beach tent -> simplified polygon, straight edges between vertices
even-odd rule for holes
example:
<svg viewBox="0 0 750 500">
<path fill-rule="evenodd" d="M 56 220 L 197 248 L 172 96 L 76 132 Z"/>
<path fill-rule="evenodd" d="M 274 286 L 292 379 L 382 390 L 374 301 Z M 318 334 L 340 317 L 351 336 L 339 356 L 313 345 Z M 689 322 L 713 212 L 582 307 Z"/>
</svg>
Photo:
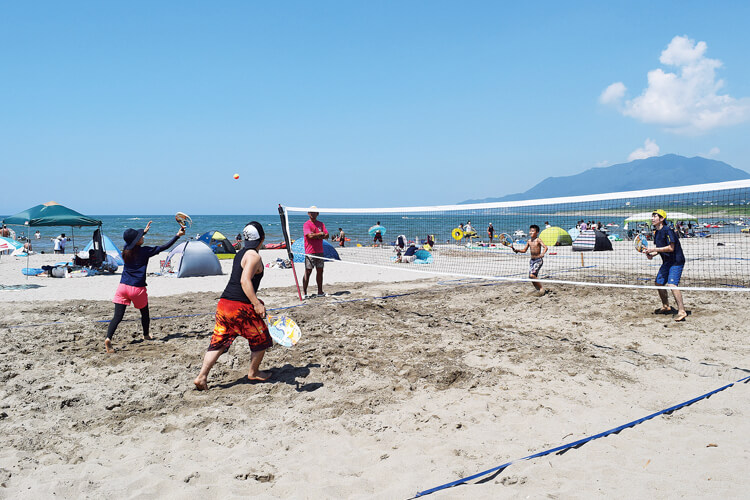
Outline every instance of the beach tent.
<svg viewBox="0 0 750 500">
<path fill-rule="evenodd" d="M 625 230 L 629 229 L 628 224 L 631 223 L 635 223 L 637 228 L 638 223 L 644 223 L 650 226 L 652 212 L 641 212 L 633 215 L 625 219 L 623 229 Z M 681 221 L 698 223 L 698 219 L 696 216 L 681 212 L 667 212 L 667 216 L 665 220 L 673 222 Z"/>
<path fill-rule="evenodd" d="M 9 251 L 15 251 L 15 250 L 23 247 L 23 244 L 10 238 L 6 237 L 0 237 L 0 252 Z"/>
<path fill-rule="evenodd" d="M 54 201 L 49 202 L 35 206 L 4 219 L 2 224 L 31 227 L 38 227 L 69 226 L 73 227 L 94 226 L 102 226 L 102 221 L 84 215 L 76 211 L 66 207 Z M 74 232 L 72 238 L 73 247 L 75 245 Z"/>
<path fill-rule="evenodd" d="M 4 237 L 0 237 L 0 254 L 9 253 L 13 255 L 17 255 L 16 252 L 23 249 L 23 245 L 9 238 Z M 26 256 L 26 254 L 23 255 Z"/>
<path fill-rule="evenodd" d="M 111 256 L 114 262 L 119 266 L 125 265 L 124 264 L 121 253 L 117 247 L 112 241 L 109 237 L 102 233 L 101 235 L 102 245 L 104 251 L 107 255 Z M 86 246 L 83 250 L 87 255 L 90 249 L 94 248 L 94 239 L 92 239 Z"/>
<path fill-rule="evenodd" d="M 294 255 L 294 262 L 304 262 L 305 255 L 304 248 L 304 238 L 298 238 L 293 244 L 291 249 Z M 324 257 L 328 259 L 341 260 L 335 248 L 331 244 L 324 240 L 323 243 Z"/>
<path fill-rule="evenodd" d="M 191 240 L 177 245 L 168 255 L 166 261 L 176 272 L 178 278 L 217 275 L 223 275 L 221 265 L 217 257 L 206 243 L 195 240 Z"/>
<path fill-rule="evenodd" d="M 2 224 L 13 225 L 19 225 L 32 227 L 39 226 L 69 226 L 73 227 L 90 226 L 99 226 L 103 223 L 99 220 L 83 215 L 56 202 L 52 201 L 35 206 L 4 219 Z"/>
<path fill-rule="evenodd" d="M 221 233 L 218 231 L 212 230 L 205 233 L 198 238 L 198 241 L 201 241 L 207 244 L 217 256 L 220 259 L 224 259 L 233 258 L 236 253 L 235 249 L 227 238 Z"/>
<path fill-rule="evenodd" d="M 574 243 L 576 239 L 577 239 L 580 233 L 580 231 L 579 229 L 574 227 L 575 228 L 572 228 L 567 231 L 571 238 Z"/>
<path fill-rule="evenodd" d="M 613 250 L 612 244 L 608 237 L 602 232 L 598 230 L 586 230 L 580 232 L 580 234 L 573 243 L 573 251 L 609 251 Z"/>
<path fill-rule="evenodd" d="M 559 227 L 553 226 L 543 230 L 539 236 L 543 243 L 549 247 L 552 246 L 570 246 L 572 243 L 572 239 L 568 232 Z"/>
</svg>

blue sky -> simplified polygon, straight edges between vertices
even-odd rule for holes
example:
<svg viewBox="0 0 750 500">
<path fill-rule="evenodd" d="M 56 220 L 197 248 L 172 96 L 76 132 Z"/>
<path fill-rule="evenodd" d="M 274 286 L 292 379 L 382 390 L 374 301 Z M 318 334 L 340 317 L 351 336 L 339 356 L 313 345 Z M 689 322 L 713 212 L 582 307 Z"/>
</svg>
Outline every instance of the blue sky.
<svg viewBox="0 0 750 500">
<path fill-rule="evenodd" d="M 747 33 L 749 2 L 517 2 L 471 1 L 287 2 L 5 2 L 0 9 L 0 157 L 2 166 L 0 214 L 9 214 L 52 199 L 88 214 L 156 214 L 180 211 L 198 214 L 274 214 L 277 204 L 358 207 L 442 204 L 524 191 L 549 176 L 570 175 L 595 166 L 609 165 L 655 154 L 702 155 L 750 172 L 750 37 Z"/>
</svg>

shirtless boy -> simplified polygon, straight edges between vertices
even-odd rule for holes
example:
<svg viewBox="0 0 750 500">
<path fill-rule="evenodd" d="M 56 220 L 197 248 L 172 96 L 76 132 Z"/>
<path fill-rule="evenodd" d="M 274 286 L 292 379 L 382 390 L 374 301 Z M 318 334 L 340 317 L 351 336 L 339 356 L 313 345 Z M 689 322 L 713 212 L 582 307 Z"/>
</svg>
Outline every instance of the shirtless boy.
<svg viewBox="0 0 750 500">
<path fill-rule="evenodd" d="M 543 264 L 543 258 L 546 253 L 548 248 L 539 237 L 540 228 L 536 225 L 531 225 L 529 229 L 529 238 L 526 244 L 522 250 L 518 250 L 514 247 L 511 247 L 515 253 L 526 253 L 530 248 L 530 257 L 529 276 L 532 280 L 536 279 Z M 538 296 L 543 296 L 546 292 L 541 283 L 537 281 L 531 281 L 537 291 Z"/>
</svg>

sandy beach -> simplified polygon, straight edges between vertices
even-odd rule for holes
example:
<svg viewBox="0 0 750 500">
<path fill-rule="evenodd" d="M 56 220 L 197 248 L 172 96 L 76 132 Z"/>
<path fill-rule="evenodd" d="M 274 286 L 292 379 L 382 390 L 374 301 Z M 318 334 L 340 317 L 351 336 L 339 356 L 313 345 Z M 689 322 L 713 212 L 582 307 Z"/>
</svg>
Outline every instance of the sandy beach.
<svg viewBox="0 0 750 500">
<path fill-rule="evenodd" d="M 23 277 L 20 272 L 26 261 L 2 256 L 0 300 L 0 498 L 237 498 L 408 498 L 420 491 L 553 447 L 596 434 L 688 400 L 750 375 L 750 347 L 746 341 L 750 299 L 747 293 L 711 292 L 685 293 L 689 319 L 682 324 L 652 312 L 659 304 L 655 291 L 549 284 L 550 294 L 536 298 L 529 283 L 505 283 L 416 274 L 407 271 L 332 263 L 325 269 L 327 297 L 299 302 L 290 270 L 268 269 L 259 295 L 271 309 L 287 307 L 303 331 L 302 341 L 291 350 L 276 346 L 267 352 L 263 367 L 274 372 L 270 383 L 252 384 L 245 379 L 251 352 L 240 338 L 212 370 L 207 393 L 193 387 L 213 326 L 213 312 L 229 276 L 180 279 L 148 276 L 153 342 L 142 341 L 138 312 L 130 307 L 115 337 L 116 354 L 103 353 L 103 339 L 112 311 L 111 299 L 120 275 L 63 279 Z M 562 454 L 516 463 L 488 479 L 436 493 L 431 498 L 633 498 L 741 498 L 750 489 L 750 384 L 739 384 L 692 405 Z M 34 267 L 59 261 L 61 256 L 32 256 Z M 284 251 L 262 251 L 266 263 L 286 255 Z M 158 258 L 153 258 L 149 271 L 158 272 Z M 232 261 L 222 261 L 226 273 Z"/>
</svg>

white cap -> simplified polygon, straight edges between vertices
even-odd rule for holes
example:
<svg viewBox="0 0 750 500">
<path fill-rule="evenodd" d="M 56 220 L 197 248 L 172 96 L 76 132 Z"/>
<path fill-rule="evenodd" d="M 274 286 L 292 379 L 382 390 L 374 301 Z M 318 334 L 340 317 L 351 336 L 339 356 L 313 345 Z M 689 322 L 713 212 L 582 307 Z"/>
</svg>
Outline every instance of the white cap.
<svg viewBox="0 0 750 500">
<path fill-rule="evenodd" d="M 253 223 L 248 223 L 244 228 L 242 232 L 245 242 L 245 246 L 249 248 L 255 248 L 260 244 L 261 237 L 258 230 Z"/>
</svg>

